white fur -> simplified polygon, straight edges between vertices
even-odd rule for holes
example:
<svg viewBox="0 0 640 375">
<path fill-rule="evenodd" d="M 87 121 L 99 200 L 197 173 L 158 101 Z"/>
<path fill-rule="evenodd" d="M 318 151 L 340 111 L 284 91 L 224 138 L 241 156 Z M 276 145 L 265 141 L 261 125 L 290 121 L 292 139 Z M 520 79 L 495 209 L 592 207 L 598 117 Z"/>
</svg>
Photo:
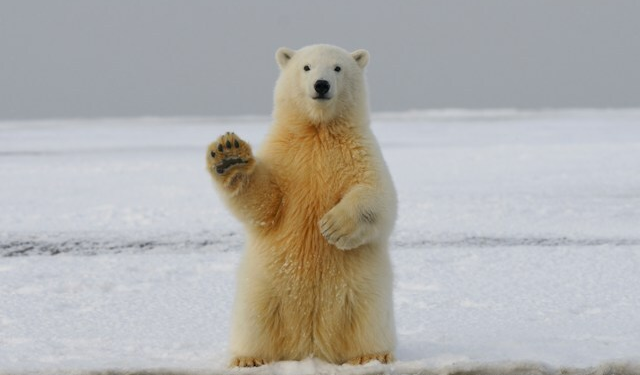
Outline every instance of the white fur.
<svg viewBox="0 0 640 375">
<path fill-rule="evenodd" d="M 364 68 L 368 62 L 370 56 L 366 50 L 358 50 L 350 54 L 343 50 L 336 47 L 324 45 L 314 45 L 295 51 L 285 48 L 280 48 L 276 54 L 276 59 L 281 69 L 281 74 L 276 85 L 274 114 L 277 119 L 279 111 L 299 111 L 313 121 L 321 122 L 330 120 L 338 115 L 363 117 L 357 122 L 368 122 L 368 111 L 366 90 L 363 73 Z M 328 95 L 336 100 L 320 101 L 311 99 L 316 95 L 313 84 L 320 79 L 328 81 L 332 87 Z M 334 71 L 336 66 L 340 66 L 341 72 Z M 310 71 L 304 71 L 304 66 L 310 66 Z"/>
<path fill-rule="evenodd" d="M 349 53 L 332 45 L 314 45 L 296 51 L 282 47 L 275 55 L 282 72 L 275 88 L 274 121 L 272 130 L 250 170 L 239 171 L 232 190 L 220 183 L 226 202 L 247 227 L 247 246 L 239 270 L 231 339 L 232 364 L 252 366 L 276 360 L 298 360 L 312 355 L 334 363 L 362 363 L 373 359 L 390 360 L 395 346 L 392 295 L 392 270 L 387 249 L 389 236 L 396 218 L 396 195 L 390 176 L 369 125 L 364 69 L 370 56 L 364 49 Z M 326 100 L 315 100 L 314 83 L 320 79 L 328 81 L 331 87 Z"/>
</svg>

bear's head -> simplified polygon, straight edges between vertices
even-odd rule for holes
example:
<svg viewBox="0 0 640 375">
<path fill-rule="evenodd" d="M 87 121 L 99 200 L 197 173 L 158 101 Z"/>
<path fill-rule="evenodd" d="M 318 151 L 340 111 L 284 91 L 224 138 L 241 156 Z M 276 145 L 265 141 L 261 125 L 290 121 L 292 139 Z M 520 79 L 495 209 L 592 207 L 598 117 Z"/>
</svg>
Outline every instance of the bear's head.
<svg viewBox="0 0 640 375">
<path fill-rule="evenodd" d="M 276 84 L 274 96 L 275 103 L 273 116 L 277 119 L 288 115 L 287 121 L 298 120 L 316 125 L 320 125 L 333 122 L 339 119 L 349 122 L 357 122 L 366 121 L 367 113 L 367 97 L 364 76 L 364 69 L 369 59 L 369 53 L 365 50 L 360 50 L 350 53 L 338 47 L 327 45 L 312 45 L 296 51 L 286 48 L 279 48 L 276 53 L 276 60 L 281 70 L 280 76 Z"/>
</svg>

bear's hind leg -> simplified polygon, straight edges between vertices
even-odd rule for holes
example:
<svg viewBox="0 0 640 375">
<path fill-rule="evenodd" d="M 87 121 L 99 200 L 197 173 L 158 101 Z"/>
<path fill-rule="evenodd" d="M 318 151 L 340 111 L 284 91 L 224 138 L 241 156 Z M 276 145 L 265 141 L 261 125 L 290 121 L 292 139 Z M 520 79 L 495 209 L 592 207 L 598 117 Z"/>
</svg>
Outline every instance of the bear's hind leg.
<svg viewBox="0 0 640 375">
<path fill-rule="evenodd" d="M 282 317 L 282 304 L 278 295 L 273 293 L 273 286 L 260 277 L 255 279 L 239 278 L 238 289 L 235 304 L 230 344 L 231 358 L 230 367 L 257 367 L 281 359 L 283 355 L 283 349 L 285 345 L 286 331 Z M 246 268 L 247 272 L 252 268 Z M 250 274 L 256 275 L 256 271 Z"/>
<path fill-rule="evenodd" d="M 395 346 L 395 330 L 393 324 L 393 315 L 389 297 L 385 296 L 385 288 L 379 288 L 380 292 L 354 290 L 347 286 L 341 287 L 338 284 L 334 290 L 339 290 L 336 297 L 336 292 L 328 293 L 323 299 L 333 301 L 322 306 L 317 318 L 314 333 L 315 354 L 322 359 L 335 364 L 362 364 L 375 360 L 385 364 L 393 361 L 393 350 Z"/>
</svg>

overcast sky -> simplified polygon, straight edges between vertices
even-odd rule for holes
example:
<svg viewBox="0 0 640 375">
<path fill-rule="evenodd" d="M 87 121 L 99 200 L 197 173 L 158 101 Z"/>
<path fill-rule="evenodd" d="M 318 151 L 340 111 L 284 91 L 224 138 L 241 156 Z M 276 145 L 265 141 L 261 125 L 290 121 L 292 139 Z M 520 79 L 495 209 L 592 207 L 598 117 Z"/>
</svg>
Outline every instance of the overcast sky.
<svg viewBox="0 0 640 375">
<path fill-rule="evenodd" d="M 580 107 L 640 107 L 640 1 L 475 0 L 403 1 L 282 1 L 113 0 L 109 1 L 73 0 L 0 0 L 0 119 L 153 116 L 270 115 L 273 87 L 278 71 L 273 55 L 279 46 L 294 48 L 316 43 L 330 43 L 352 50 L 365 47 L 371 54 L 368 75 L 372 111 L 442 108 L 553 108 Z"/>
</svg>

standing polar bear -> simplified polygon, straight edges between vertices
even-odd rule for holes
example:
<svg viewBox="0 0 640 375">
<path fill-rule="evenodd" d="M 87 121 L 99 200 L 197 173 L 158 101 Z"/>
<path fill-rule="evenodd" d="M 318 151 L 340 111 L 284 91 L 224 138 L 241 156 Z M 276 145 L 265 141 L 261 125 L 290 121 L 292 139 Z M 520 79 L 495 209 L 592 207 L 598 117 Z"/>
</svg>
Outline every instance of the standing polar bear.
<svg viewBox="0 0 640 375">
<path fill-rule="evenodd" d="M 271 131 L 258 154 L 254 156 L 250 146 L 233 133 L 223 135 L 210 145 L 207 154 L 208 169 L 229 208 L 247 228 L 247 244 L 238 275 L 231 338 L 232 366 L 250 367 L 281 360 L 299 360 L 312 356 L 337 364 L 360 364 L 375 360 L 385 363 L 392 361 L 395 338 L 392 299 L 392 273 L 388 250 L 388 241 L 396 216 L 396 196 L 390 175 L 369 125 L 364 69 L 369 59 L 368 51 L 358 50 L 352 53 L 330 45 L 312 45 L 296 51 L 282 47 L 275 53 L 281 72 L 275 88 L 274 122 Z"/>
</svg>

